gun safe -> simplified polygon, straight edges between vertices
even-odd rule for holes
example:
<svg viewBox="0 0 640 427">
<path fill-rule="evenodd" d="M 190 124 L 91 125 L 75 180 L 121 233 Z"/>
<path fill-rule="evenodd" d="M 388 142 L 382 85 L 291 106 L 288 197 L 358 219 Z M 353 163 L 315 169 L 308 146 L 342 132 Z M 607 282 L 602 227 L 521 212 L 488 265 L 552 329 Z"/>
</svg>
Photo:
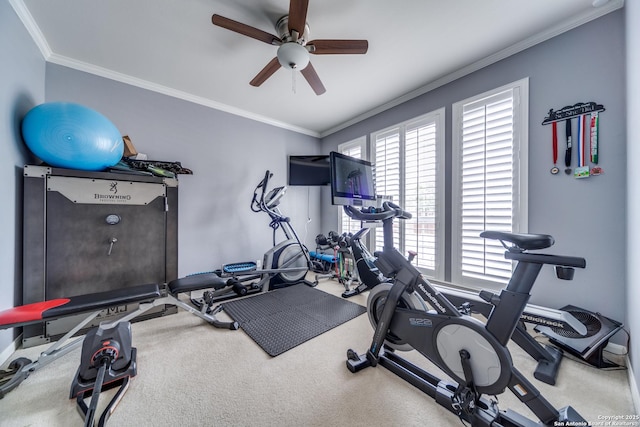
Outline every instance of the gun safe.
<svg viewBox="0 0 640 427">
<path fill-rule="evenodd" d="M 147 283 L 163 284 L 177 278 L 178 180 L 145 175 L 104 172 L 91 172 L 26 165 L 24 170 L 23 269 L 23 304 L 97 292 L 102 292 Z M 29 347 L 55 340 L 79 323 L 87 315 L 83 314 L 27 326 L 23 330 L 23 347 Z M 112 307 L 101 312 L 86 329 L 136 309 L 136 305 Z M 151 310 L 139 320 L 177 312 L 174 306 L 161 306 Z"/>
</svg>

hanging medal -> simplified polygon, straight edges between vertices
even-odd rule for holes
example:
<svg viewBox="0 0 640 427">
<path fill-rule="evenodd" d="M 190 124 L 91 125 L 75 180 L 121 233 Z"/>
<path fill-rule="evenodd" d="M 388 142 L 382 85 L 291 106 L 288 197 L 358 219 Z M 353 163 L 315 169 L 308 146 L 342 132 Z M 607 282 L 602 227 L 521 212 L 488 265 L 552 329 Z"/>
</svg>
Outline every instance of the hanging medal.
<svg viewBox="0 0 640 427">
<path fill-rule="evenodd" d="M 599 113 L 605 111 L 604 106 L 595 102 L 581 102 L 566 106 L 558 110 L 550 109 L 542 122 L 542 125 L 552 124 L 552 134 L 553 166 L 550 170 L 550 174 L 558 174 L 560 170 L 557 165 L 558 157 L 558 135 L 557 122 L 565 121 L 566 148 L 564 161 L 565 165 L 564 174 L 578 178 L 599 175 L 603 173 L 602 168 L 598 165 L 599 159 Z M 572 134 L 572 118 L 578 118 L 576 138 Z M 573 151 L 576 151 L 577 167 L 572 169 Z"/>
<path fill-rule="evenodd" d="M 572 150 L 572 138 L 571 123 L 571 119 L 566 119 L 565 122 L 566 147 L 565 158 L 565 173 L 569 176 L 572 172 L 571 166 Z"/>
<path fill-rule="evenodd" d="M 599 155 L 598 154 L 598 131 L 599 121 L 598 112 L 591 112 L 590 121 L 590 147 L 591 161 L 595 166 L 591 168 L 590 174 L 596 176 L 602 174 L 603 172 L 602 168 L 598 166 Z"/>
<path fill-rule="evenodd" d="M 550 169 L 551 174 L 555 174 L 554 175 L 559 173 L 559 169 L 556 164 L 557 164 L 558 152 L 557 128 L 557 122 L 553 122 L 552 125 L 552 140 L 553 156 L 553 160 L 554 166 Z"/>
<path fill-rule="evenodd" d="M 589 177 L 589 167 L 585 165 L 586 163 L 586 152 L 585 154 L 587 135 L 587 115 L 579 115 L 578 118 L 578 130 L 577 147 L 578 167 L 574 171 L 574 178 L 584 178 Z"/>
</svg>

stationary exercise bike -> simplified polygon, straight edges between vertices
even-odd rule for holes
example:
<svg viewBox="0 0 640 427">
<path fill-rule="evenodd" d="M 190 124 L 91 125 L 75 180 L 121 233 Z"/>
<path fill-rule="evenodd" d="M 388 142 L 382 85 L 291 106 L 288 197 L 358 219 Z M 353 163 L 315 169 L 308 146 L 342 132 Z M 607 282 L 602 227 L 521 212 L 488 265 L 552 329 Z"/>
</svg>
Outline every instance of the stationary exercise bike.
<svg viewBox="0 0 640 427">
<path fill-rule="evenodd" d="M 191 302 L 200 308 L 204 304 L 211 305 L 217 302 L 292 285 L 302 283 L 312 287 L 317 285 L 317 281 L 313 282 L 306 280 L 306 274 L 311 268 L 311 263 L 307 249 L 301 241 L 291 223 L 290 218 L 283 215 L 278 206 L 286 193 L 286 187 L 282 186 L 274 188 L 267 192 L 269 182 L 273 174 L 267 170 L 264 177 L 255 188 L 251 203 L 252 212 L 263 212 L 268 214 L 271 219 L 269 226 L 273 229 L 273 247 L 266 251 L 263 257 L 261 267 L 254 261 L 250 261 L 226 264 L 213 272 L 199 273 L 180 280 L 186 281 L 193 280 L 201 282 L 205 276 L 211 276 L 212 289 L 204 292 L 192 293 Z M 278 230 L 282 231 L 285 239 L 277 243 L 276 235 Z M 219 278 L 225 279 L 220 282 Z"/>
<path fill-rule="evenodd" d="M 582 337 L 588 337 L 587 327 L 579 320 L 570 313 L 564 310 L 555 310 L 528 304 L 525 309 L 511 337 L 512 340 L 538 362 L 533 374 L 536 379 L 554 386 L 563 356 L 563 350 L 552 345 L 544 345 L 539 342 L 527 330 L 526 322 L 541 326 L 553 325 L 559 331 L 567 336 Z M 359 281 L 359 285 L 345 292 L 341 295 L 346 298 L 368 291 L 382 283 L 390 283 L 391 279 L 385 277 L 375 265 L 376 257 L 370 253 L 362 241 L 363 237 L 369 232 L 370 228 L 364 227 L 352 236 L 350 246 L 356 264 Z M 480 314 L 487 319 L 494 307 L 491 301 L 493 294 L 488 292 L 475 293 L 469 290 L 457 288 L 439 286 L 431 284 L 433 288 L 440 293 L 460 310 L 466 314 Z M 408 261 L 411 262 L 418 254 L 414 251 L 408 251 Z"/>
<path fill-rule="evenodd" d="M 358 209 L 345 205 L 345 211 L 350 217 L 363 221 L 383 221 L 384 251 L 376 253 L 376 265 L 384 276 L 392 279 L 392 283 L 378 285 L 370 291 L 367 304 L 368 315 L 375 331 L 371 345 L 366 354 L 360 355 L 353 350 L 348 350 L 346 363 L 349 370 L 355 373 L 367 367 L 380 364 L 430 396 L 438 403 L 475 427 L 504 426 L 531 427 L 541 425 L 511 410 L 500 411 L 496 402 L 485 396 L 501 394 L 507 387 L 531 410 L 544 425 L 565 425 L 569 422 L 587 422 L 570 406 L 557 410 L 514 366 L 507 345 L 523 312 L 540 269 L 544 264 L 555 265 L 558 278 L 572 280 L 574 267 L 583 268 L 587 265 L 583 258 L 532 253 L 527 251 L 549 248 L 554 242 L 552 236 L 486 231 L 480 237 L 499 240 L 507 250 L 504 257 L 519 262 L 506 288 L 498 295 L 492 294 L 489 299 L 494 307 L 485 323 L 461 311 L 431 285 L 409 261 L 393 247 L 393 218 L 409 219 L 412 215 L 393 203 L 385 202 L 381 209 Z M 400 357 L 393 350 L 414 350 L 420 352 L 456 382 L 442 380 Z"/>
<path fill-rule="evenodd" d="M 341 297 L 348 298 L 354 296 L 369 290 L 382 283 L 386 283 L 391 280 L 383 276 L 379 270 L 375 265 L 375 256 L 371 254 L 362 241 L 370 229 L 363 227 L 351 237 L 350 242 L 351 252 L 356 266 L 357 274 L 359 279 L 357 285 L 345 291 Z"/>
</svg>

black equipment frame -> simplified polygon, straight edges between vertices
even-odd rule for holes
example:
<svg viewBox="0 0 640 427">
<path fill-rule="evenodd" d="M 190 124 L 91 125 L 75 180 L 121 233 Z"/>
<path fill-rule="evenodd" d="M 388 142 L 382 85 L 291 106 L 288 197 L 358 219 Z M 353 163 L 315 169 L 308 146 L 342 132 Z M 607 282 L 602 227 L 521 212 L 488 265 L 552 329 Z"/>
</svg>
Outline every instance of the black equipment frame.
<svg viewBox="0 0 640 427">
<path fill-rule="evenodd" d="M 425 279 L 415 266 L 393 247 L 393 218 L 409 219 L 412 215 L 393 203 L 385 202 L 381 210 L 371 208 L 359 210 L 351 206 L 345 206 L 345 212 L 353 218 L 365 221 L 378 220 L 383 222 L 384 240 L 383 252 L 376 252 L 376 265 L 384 276 L 392 278 L 392 285 L 376 313 L 376 326 L 372 342 L 366 354 L 360 355 L 351 349 L 347 353 L 347 367 L 353 374 L 367 367 L 380 364 L 429 395 L 439 404 L 475 426 L 508 426 L 531 427 L 539 424 L 513 411 L 500 411 L 496 402 L 488 399 L 485 395 L 498 395 L 508 387 L 536 416 L 546 426 L 569 421 L 586 422 L 571 406 L 558 410 L 514 367 L 506 345 L 512 336 L 528 301 L 531 290 L 543 264 L 555 265 L 559 278 L 568 279 L 573 276 L 573 268 L 585 268 L 586 262 L 583 258 L 533 253 L 526 251 L 550 247 L 554 242 L 551 236 L 484 231 L 482 237 L 500 240 L 507 249 L 505 258 L 519 261 L 510 280 L 499 296 L 494 294 L 490 301 L 494 307 L 485 324 L 462 312 Z M 438 334 L 448 325 L 460 326 L 489 344 L 501 367 L 498 377 L 486 383 L 478 382 L 470 361 L 475 357 L 473 346 L 467 351 L 465 342 L 459 353 L 463 374 L 451 367 L 450 360 L 445 361 L 439 349 Z M 457 383 L 444 381 L 399 357 L 387 344 L 387 340 L 408 344 L 453 378 Z M 402 306 L 401 300 L 414 293 L 430 306 L 431 310 Z M 374 310 L 370 295 L 367 310 Z M 510 242 L 513 246 L 508 246 L 503 242 Z"/>
<path fill-rule="evenodd" d="M 528 304 L 512 335 L 512 340 L 538 362 L 534 374 L 534 378 L 551 385 L 555 385 L 557 376 L 564 353 L 562 349 L 551 345 L 544 345 L 539 342 L 528 332 L 525 322 L 543 326 L 551 325 L 579 336 L 587 334 L 587 329 L 580 321 L 564 310 L 554 310 Z M 350 247 L 357 266 L 358 285 L 342 294 L 345 299 L 370 290 L 381 283 L 387 283 L 391 280 L 383 275 L 375 265 L 375 256 L 370 253 L 362 241 L 365 235 L 370 231 L 370 227 L 364 227 L 350 238 Z M 460 310 L 464 311 L 468 314 L 477 313 L 487 318 L 493 309 L 491 302 L 494 293 L 482 291 L 478 294 L 467 290 L 440 286 L 432 284 L 433 288 L 439 292 Z M 409 253 L 409 262 L 417 253 Z"/>
</svg>

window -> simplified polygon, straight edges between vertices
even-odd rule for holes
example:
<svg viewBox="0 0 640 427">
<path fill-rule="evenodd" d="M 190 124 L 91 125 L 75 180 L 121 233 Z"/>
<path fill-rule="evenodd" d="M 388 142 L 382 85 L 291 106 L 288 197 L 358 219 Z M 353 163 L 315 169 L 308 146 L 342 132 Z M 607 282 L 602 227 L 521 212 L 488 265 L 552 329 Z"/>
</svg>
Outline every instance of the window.
<svg viewBox="0 0 640 427">
<path fill-rule="evenodd" d="M 528 80 L 522 80 L 515 83 L 454 104 L 453 111 L 452 224 L 452 280 L 455 284 L 482 286 L 500 286 L 507 283 L 512 273 L 512 262 L 504 258 L 504 249 L 498 241 L 482 239 L 479 234 L 486 229 L 513 232 L 527 232 L 527 184 L 528 166 L 527 154 Z"/>
<path fill-rule="evenodd" d="M 528 80 L 524 79 L 500 88 L 452 104 L 451 152 L 445 155 L 445 108 L 371 134 L 370 159 L 375 166 L 376 194 L 390 199 L 412 213 L 412 219 L 394 222 L 394 246 L 406 256 L 410 250 L 418 253 L 413 263 L 427 276 L 435 280 L 468 287 L 497 289 L 503 287 L 512 274 L 512 262 L 504 258 L 504 249 L 499 242 L 480 238 L 479 234 L 486 229 L 527 233 L 528 119 Z M 339 152 L 365 159 L 365 138 L 339 146 Z M 361 226 L 342 214 L 342 230 L 354 232 Z M 382 246 L 382 231 L 379 227 L 373 234 L 372 248 L 379 251 Z"/>
<path fill-rule="evenodd" d="M 384 200 L 390 200 L 402 206 L 400 196 L 401 191 L 400 186 L 401 167 L 400 140 L 401 128 L 397 127 L 372 136 L 372 140 L 374 145 L 373 152 L 373 160 L 375 172 L 375 176 L 376 194 Z M 403 247 L 400 244 L 401 230 L 400 232 L 401 221 L 394 221 L 394 246 L 404 253 Z M 376 250 L 381 250 L 383 242 L 383 234 L 381 228 L 377 228 L 375 234 Z"/>
<path fill-rule="evenodd" d="M 406 254 L 410 250 L 418 253 L 413 263 L 433 277 L 444 279 L 444 222 L 444 108 L 437 111 L 388 129 L 373 134 L 371 139 L 373 146 L 373 162 L 375 166 L 376 194 L 390 199 L 414 215 L 410 220 L 394 221 L 394 245 L 400 252 Z M 376 251 L 382 248 L 382 228 L 377 228 L 376 233 Z"/>
<path fill-rule="evenodd" d="M 361 137 L 361 138 L 339 145 L 337 152 L 359 159 L 366 159 L 366 137 Z M 343 209 L 340 209 L 339 228 L 339 233 L 350 233 L 354 234 L 361 229 L 361 225 L 360 221 L 351 218 L 345 214 Z"/>
</svg>

